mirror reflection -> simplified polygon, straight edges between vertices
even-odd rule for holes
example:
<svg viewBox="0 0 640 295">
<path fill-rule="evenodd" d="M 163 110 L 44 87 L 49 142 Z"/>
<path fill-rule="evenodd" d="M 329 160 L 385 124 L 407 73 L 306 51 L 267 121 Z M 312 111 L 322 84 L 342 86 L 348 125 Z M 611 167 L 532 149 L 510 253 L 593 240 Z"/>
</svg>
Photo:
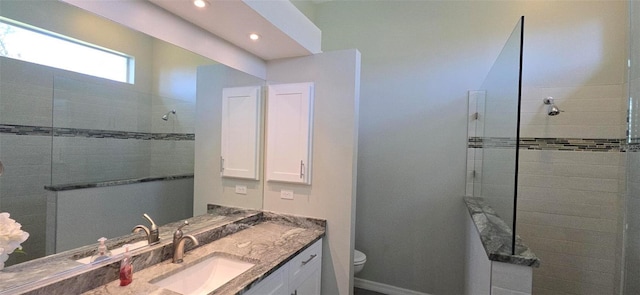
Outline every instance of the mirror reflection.
<svg viewBox="0 0 640 295">
<path fill-rule="evenodd" d="M 58 1 L 0 1 L 0 15 L 33 30 L 37 28 L 109 51 L 118 52 L 130 57 L 127 82 L 120 82 L 20 60 L 13 57 L 0 56 L 0 157 L 5 169 L 0 181 L 0 212 L 8 212 L 31 236 L 23 243 L 24 253 L 11 254 L 4 267 L 96 242 L 101 237 L 111 238 L 127 234 L 138 224 L 150 225 L 141 217 L 147 212 L 158 225 L 194 216 L 194 153 L 197 121 L 196 110 L 197 99 L 216 99 L 221 93 L 203 93 L 202 85 L 213 85 L 215 81 L 225 81 L 217 87 L 235 87 L 230 76 L 243 76 L 242 85 L 263 85 L 262 81 L 198 55 L 114 23 Z M 214 114 L 205 114 L 204 120 L 220 124 Z M 255 181 L 248 184 L 250 189 L 255 186 L 261 195 L 261 185 Z M 206 80 L 198 75 L 198 71 L 207 73 Z M 4 31 L 2 35 L 10 35 L 11 31 Z"/>
</svg>

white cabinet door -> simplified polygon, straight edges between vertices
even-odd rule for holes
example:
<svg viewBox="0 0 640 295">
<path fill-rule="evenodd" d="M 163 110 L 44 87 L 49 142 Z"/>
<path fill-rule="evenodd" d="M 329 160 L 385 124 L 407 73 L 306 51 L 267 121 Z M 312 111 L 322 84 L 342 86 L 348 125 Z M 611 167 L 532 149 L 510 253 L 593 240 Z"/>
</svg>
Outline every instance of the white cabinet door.
<svg viewBox="0 0 640 295">
<path fill-rule="evenodd" d="M 254 286 L 245 293 L 245 295 L 290 295 L 286 292 L 288 291 L 287 269 L 286 265 L 285 265 Z"/>
<path fill-rule="evenodd" d="M 322 252 L 322 238 L 301 253 L 294 257 L 288 262 L 266 278 L 248 290 L 245 294 L 250 295 L 320 295 L 321 289 L 321 274 Z"/>
<path fill-rule="evenodd" d="M 298 255 L 289 262 L 289 293 L 296 295 L 320 295 L 321 285 L 321 273 L 322 251 L 322 238 L 311 246 Z"/>
<path fill-rule="evenodd" d="M 267 117 L 267 140 L 266 149 L 267 156 L 266 171 L 266 177 L 268 181 L 276 181 L 311 184 L 312 132 L 314 83 L 298 83 L 290 84 L 269 85 L 268 90 Z"/>
<path fill-rule="evenodd" d="M 319 266 L 314 268 L 312 273 L 303 281 L 299 285 L 295 287 L 291 293 L 295 295 L 320 295 L 321 291 L 321 269 Z"/>
<path fill-rule="evenodd" d="M 261 86 L 253 86 L 249 87 L 229 88 L 223 88 L 222 103 L 221 175 L 221 176 L 228 177 L 255 179 L 259 179 L 260 155 L 260 134 L 261 112 L 260 96 L 261 90 Z"/>
</svg>

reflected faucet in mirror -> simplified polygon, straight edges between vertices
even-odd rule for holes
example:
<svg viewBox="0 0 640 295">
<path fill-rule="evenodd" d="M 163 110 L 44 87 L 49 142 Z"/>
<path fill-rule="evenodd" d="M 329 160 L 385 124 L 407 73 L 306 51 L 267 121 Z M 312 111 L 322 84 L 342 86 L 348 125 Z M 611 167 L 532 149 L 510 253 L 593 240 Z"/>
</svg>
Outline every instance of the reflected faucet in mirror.
<svg viewBox="0 0 640 295">
<path fill-rule="evenodd" d="M 158 243 L 159 243 L 159 232 L 158 228 L 156 224 L 150 217 L 148 214 L 144 213 L 143 216 L 146 219 L 151 223 L 151 227 L 150 229 L 143 225 L 137 225 L 133 228 L 132 232 L 136 233 L 140 231 L 140 230 L 144 231 L 146 235 L 148 240 L 148 244 L 151 245 Z"/>
<path fill-rule="evenodd" d="M 184 248 L 184 244 L 186 239 L 190 239 L 195 246 L 199 245 L 198 240 L 194 236 L 190 235 L 183 235 L 182 228 L 187 225 L 189 225 L 188 221 L 185 221 L 184 224 L 180 225 L 174 233 L 173 238 L 173 243 L 174 249 L 172 263 L 183 263 Z"/>
</svg>

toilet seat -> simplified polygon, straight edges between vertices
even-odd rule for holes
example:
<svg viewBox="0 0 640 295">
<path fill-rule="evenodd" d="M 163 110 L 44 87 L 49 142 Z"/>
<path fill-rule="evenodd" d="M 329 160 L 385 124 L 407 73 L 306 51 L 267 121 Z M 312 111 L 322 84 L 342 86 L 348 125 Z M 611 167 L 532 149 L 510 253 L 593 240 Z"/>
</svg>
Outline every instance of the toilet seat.
<svg viewBox="0 0 640 295">
<path fill-rule="evenodd" d="M 366 262 L 366 255 L 363 253 L 357 250 L 354 250 L 354 264 L 362 264 Z"/>
</svg>

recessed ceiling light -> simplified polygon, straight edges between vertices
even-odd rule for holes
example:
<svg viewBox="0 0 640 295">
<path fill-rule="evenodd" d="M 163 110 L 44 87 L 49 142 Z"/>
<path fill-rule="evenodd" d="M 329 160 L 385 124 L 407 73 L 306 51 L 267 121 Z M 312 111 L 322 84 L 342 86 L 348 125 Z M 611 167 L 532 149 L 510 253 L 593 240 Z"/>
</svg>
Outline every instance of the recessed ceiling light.
<svg viewBox="0 0 640 295">
<path fill-rule="evenodd" d="M 194 0 L 193 3 L 196 7 L 201 8 L 205 7 L 207 3 L 205 2 L 207 1 L 201 0 Z"/>
<path fill-rule="evenodd" d="M 260 39 L 260 35 L 259 35 L 255 33 L 251 33 L 249 36 L 250 39 L 254 41 L 258 41 L 256 40 Z"/>
</svg>

